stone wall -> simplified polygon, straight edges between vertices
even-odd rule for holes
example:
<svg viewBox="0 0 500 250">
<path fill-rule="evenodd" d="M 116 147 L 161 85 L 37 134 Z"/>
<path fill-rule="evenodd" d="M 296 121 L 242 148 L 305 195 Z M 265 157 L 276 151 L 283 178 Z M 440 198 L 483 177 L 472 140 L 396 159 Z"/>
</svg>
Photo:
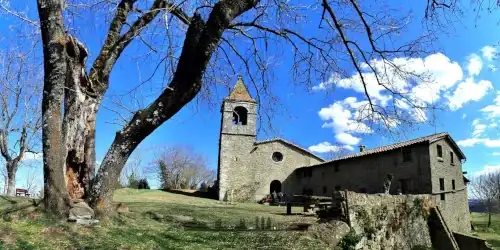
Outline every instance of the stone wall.
<svg viewBox="0 0 500 250">
<path fill-rule="evenodd" d="M 459 233 L 453 233 L 454 236 L 459 245 L 460 249 L 473 250 L 493 250 L 493 248 L 483 239 L 472 236 Z"/>
<path fill-rule="evenodd" d="M 432 197 L 429 195 L 396 195 L 374 194 L 363 194 L 347 191 L 345 196 L 347 205 L 348 221 L 350 225 L 357 233 L 363 236 L 356 249 L 411 249 L 417 246 L 425 246 L 430 247 L 432 244 L 428 226 L 427 217 L 432 206 Z"/>
<path fill-rule="evenodd" d="M 402 191 L 401 181 L 406 181 L 408 184 L 408 193 L 416 194 L 431 193 L 431 188 L 429 164 L 430 164 L 428 144 L 416 144 L 411 147 L 411 161 L 404 162 L 403 157 L 402 150 L 396 150 L 338 161 L 329 162 L 315 166 L 310 167 L 306 167 L 299 169 L 297 174 L 291 176 L 297 182 L 297 186 L 294 192 L 299 195 L 306 189 L 312 189 L 314 195 L 323 195 L 330 196 L 336 187 L 342 189 L 346 189 L 358 192 L 369 193 L 383 193 L 383 184 L 387 174 L 393 174 L 393 179 L 390 191 L 391 194 L 396 194 Z M 313 175 L 308 175 L 306 171 L 311 171 Z"/>
<path fill-rule="evenodd" d="M 467 233 L 471 231 L 470 214 L 468 204 L 468 196 L 466 184 L 464 181 L 462 171 L 462 164 L 458 157 L 459 153 L 452 147 L 447 139 L 443 139 L 429 144 L 429 153 L 431 161 L 431 170 L 432 192 L 444 218 L 448 226 L 452 231 L 457 232 Z M 442 157 L 438 157 L 437 152 L 437 145 L 442 146 Z M 444 180 L 444 190 L 441 190 L 440 179 Z M 453 153 L 454 159 L 452 163 L 450 153 Z M 453 182 L 455 183 L 453 188 Z"/>
</svg>

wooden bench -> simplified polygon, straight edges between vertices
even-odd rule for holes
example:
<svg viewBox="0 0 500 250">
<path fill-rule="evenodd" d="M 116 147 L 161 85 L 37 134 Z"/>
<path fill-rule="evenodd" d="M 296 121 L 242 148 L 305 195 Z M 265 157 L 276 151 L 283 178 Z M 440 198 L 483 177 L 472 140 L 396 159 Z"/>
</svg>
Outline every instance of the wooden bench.
<svg viewBox="0 0 500 250">
<path fill-rule="evenodd" d="M 25 196 L 30 196 L 30 195 L 27 189 L 16 188 L 16 196 L 20 196 L 22 194 Z"/>
</svg>

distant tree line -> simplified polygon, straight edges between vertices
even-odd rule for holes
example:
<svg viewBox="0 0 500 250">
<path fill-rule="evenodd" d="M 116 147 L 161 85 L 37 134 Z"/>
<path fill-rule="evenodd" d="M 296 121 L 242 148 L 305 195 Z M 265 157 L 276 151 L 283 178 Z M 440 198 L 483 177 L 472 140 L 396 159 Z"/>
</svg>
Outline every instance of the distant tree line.
<svg viewBox="0 0 500 250">
<path fill-rule="evenodd" d="M 206 157 L 194 151 L 190 148 L 182 146 L 174 146 L 166 149 L 157 157 L 153 171 L 156 173 L 162 189 L 198 189 L 207 191 L 209 186 L 208 183 L 214 179 L 214 171 L 209 168 L 208 166 Z"/>
<path fill-rule="evenodd" d="M 479 175 L 474 177 L 471 182 L 471 186 L 470 190 L 472 195 L 479 200 L 480 204 L 486 208 L 488 215 L 488 222 L 487 226 L 490 227 L 491 225 L 491 217 L 492 213 L 500 212 L 500 171 L 494 171 L 496 172 L 487 173 Z"/>
<path fill-rule="evenodd" d="M 150 189 L 149 183 L 148 182 L 146 178 L 136 178 L 135 174 L 132 172 L 129 177 L 128 179 L 128 183 L 127 187 L 129 188 L 140 189 Z"/>
</svg>

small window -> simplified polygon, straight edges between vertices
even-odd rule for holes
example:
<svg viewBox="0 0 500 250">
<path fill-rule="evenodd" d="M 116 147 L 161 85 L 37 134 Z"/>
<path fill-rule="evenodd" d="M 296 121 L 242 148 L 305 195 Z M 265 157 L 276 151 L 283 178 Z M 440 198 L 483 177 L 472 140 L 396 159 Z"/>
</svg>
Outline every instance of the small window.
<svg viewBox="0 0 500 250">
<path fill-rule="evenodd" d="M 453 152 L 450 152 L 450 164 L 453 165 L 454 165 L 454 156 Z"/>
<path fill-rule="evenodd" d="M 442 150 L 442 146 L 441 145 L 437 145 L 437 156 L 441 158 L 443 157 Z"/>
<path fill-rule="evenodd" d="M 439 180 L 440 190 L 443 191 L 445 190 L 445 184 L 444 186 L 445 181 L 444 183 L 444 178 L 439 178 Z"/>
<path fill-rule="evenodd" d="M 341 186 L 340 185 L 336 185 L 335 188 L 336 191 L 340 191 L 341 190 Z"/>
<path fill-rule="evenodd" d="M 236 125 L 247 125 L 247 119 L 248 113 L 247 109 L 241 106 L 238 106 L 234 109 L 233 114 L 233 124 Z"/>
<path fill-rule="evenodd" d="M 404 148 L 403 151 L 403 162 L 410 162 L 412 160 L 411 155 L 412 157 L 411 153 L 411 151 L 412 153 L 411 148 Z"/>
<path fill-rule="evenodd" d="M 275 152 L 272 154 L 272 158 L 274 162 L 281 162 L 283 159 L 283 154 L 279 152 Z"/>
<path fill-rule="evenodd" d="M 443 193 L 440 194 L 440 199 L 444 201 L 445 199 L 445 194 Z"/>
<path fill-rule="evenodd" d="M 327 192 L 327 187 L 325 186 L 323 186 L 323 194 L 326 194 Z"/>
<path fill-rule="evenodd" d="M 452 189 L 455 190 L 455 180 L 452 180 Z"/>
</svg>

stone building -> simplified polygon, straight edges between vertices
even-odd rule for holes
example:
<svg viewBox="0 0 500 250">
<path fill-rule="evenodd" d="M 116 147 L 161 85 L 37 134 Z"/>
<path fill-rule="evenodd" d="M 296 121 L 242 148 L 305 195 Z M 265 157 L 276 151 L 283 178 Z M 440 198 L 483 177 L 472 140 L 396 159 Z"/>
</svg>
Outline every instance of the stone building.
<svg viewBox="0 0 500 250">
<path fill-rule="evenodd" d="M 390 145 L 370 149 L 360 146 L 360 152 L 329 161 L 326 161 L 303 148 L 280 138 L 256 142 L 257 103 L 250 96 L 240 77 L 230 95 L 224 99 L 222 106 L 222 116 L 219 149 L 218 181 L 219 185 L 219 199 L 250 200 L 257 200 L 274 191 L 282 191 L 288 195 L 303 194 L 330 196 L 334 190 L 350 190 L 363 193 L 384 193 L 384 182 L 388 175 L 392 176 L 389 194 L 431 194 L 441 211 L 451 230 L 461 232 L 470 232 L 470 216 L 468 206 L 466 180 L 463 175 L 462 164 L 466 157 L 448 133 L 440 133 Z"/>
<path fill-rule="evenodd" d="M 388 175 L 392 176 L 389 194 L 431 194 L 435 202 L 439 207 L 451 231 L 466 232 L 470 231 L 470 216 L 468 204 L 466 180 L 463 175 L 462 168 L 462 162 L 466 157 L 448 133 L 439 133 L 419 138 L 367 150 L 364 146 L 360 146 L 360 152 L 329 161 L 296 169 L 286 182 L 294 183 L 292 192 L 296 194 L 311 194 L 328 196 L 334 190 L 350 190 L 362 193 L 384 193 L 384 182 Z"/>
<path fill-rule="evenodd" d="M 223 200 L 227 199 L 242 200 L 253 199 L 257 200 L 274 191 L 278 192 L 291 193 L 293 186 L 284 185 L 284 181 L 292 174 L 294 170 L 300 167 L 324 162 L 324 160 L 305 149 L 280 138 L 261 141 L 256 141 L 257 103 L 250 95 L 240 76 L 229 96 L 224 99 L 221 110 L 222 114 L 221 127 L 219 143 L 218 183 L 219 187 L 219 199 Z"/>
</svg>

